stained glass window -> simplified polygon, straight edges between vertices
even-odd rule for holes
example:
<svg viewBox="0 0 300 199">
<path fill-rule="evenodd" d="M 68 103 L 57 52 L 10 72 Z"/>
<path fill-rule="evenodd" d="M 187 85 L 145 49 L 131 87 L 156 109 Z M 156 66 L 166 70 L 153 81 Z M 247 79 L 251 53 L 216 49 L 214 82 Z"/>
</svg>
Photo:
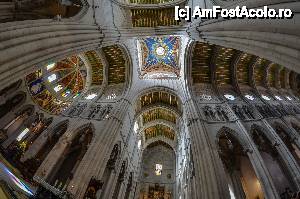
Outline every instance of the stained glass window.
<svg viewBox="0 0 300 199">
<path fill-rule="evenodd" d="M 26 82 L 31 95 L 32 95 L 34 101 L 46 111 L 55 114 L 59 114 L 63 110 L 70 104 L 73 99 L 80 95 L 85 86 L 86 76 L 87 75 L 86 68 L 83 61 L 79 57 L 74 55 L 66 58 L 60 61 L 46 65 L 42 67 L 38 70 L 26 76 Z"/>
</svg>

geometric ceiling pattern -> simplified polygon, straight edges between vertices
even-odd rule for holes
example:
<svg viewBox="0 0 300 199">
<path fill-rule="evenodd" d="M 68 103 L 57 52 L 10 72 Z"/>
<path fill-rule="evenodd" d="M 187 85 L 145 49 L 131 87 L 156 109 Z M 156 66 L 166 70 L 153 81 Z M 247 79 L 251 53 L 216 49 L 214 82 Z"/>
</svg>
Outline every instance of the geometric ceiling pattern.
<svg viewBox="0 0 300 199">
<path fill-rule="evenodd" d="M 92 78 L 91 76 L 92 83 L 90 84 L 95 85 L 101 85 L 103 82 L 103 66 L 102 61 L 99 56 L 98 56 L 96 51 L 88 51 L 84 53 L 85 57 L 88 61 L 91 67 L 92 71 Z"/>
<path fill-rule="evenodd" d="M 151 27 L 164 26 L 168 26 L 179 25 L 181 21 L 176 21 L 175 18 L 175 12 L 174 8 L 164 8 L 160 9 L 131 9 L 131 13 L 132 25 L 134 27 Z"/>
<path fill-rule="evenodd" d="M 108 64 L 108 75 L 107 80 L 108 78 L 108 84 L 115 84 L 124 83 L 126 78 L 126 62 L 125 55 L 123 51 L 120 46 L 116 45 L 112 45 L 112 46 L 103 47 L 102 49 L 104 53 L 104 55 Z"/>
<path fill-rule="evenodd" d="M 242 85 L 251 85 L 251 81 L 257 86 L 280 88 L 288 88 L 294 86 L 294 87 L 298 86 L 290 84 L 296 81 L 292 81 L 297 77 L 296 73 L 284 67 L 263 58 L 233 49 L 211 44 L 200 42 L 195 42 L 192 57 L 192 63 L 191 74 L 193 83 L 215 83 L 216 85 L 233 84 L 233 80 Z"/>
<path fill-rule="evenodd" d="M 146 107 L 155 106 L 159 105 L 160 106 L 171 107 L 179 111 L 180 101 L 177 96 L 173 95 L 168 92 L 159 91 L 155 91 L 144 95 L 140 97 L 140 102 L 141 108 Z"/>
<path fill-rule="evenodd" d="M 140 78 L 155 78 L 159 79 L 170 78 L 178 78 L 180 73 L 179 60 L 180 38 L 175 36 L 170 36 L 166 37 L 149 37 L 139 40 L 138 44 L 140 64 Z"/>
<path fill-rule="evenodd" d="M 156 124 L 156 125 L 149 127 L 146 129 L 144 131 L 145 138 L 146 140 L 157 137 L 158 136 L 162 136 L 167 138 L 171 140 L 174 140 L 175 138 L 175 131 L 169 127 L 162 124 Z"/>
</svg>

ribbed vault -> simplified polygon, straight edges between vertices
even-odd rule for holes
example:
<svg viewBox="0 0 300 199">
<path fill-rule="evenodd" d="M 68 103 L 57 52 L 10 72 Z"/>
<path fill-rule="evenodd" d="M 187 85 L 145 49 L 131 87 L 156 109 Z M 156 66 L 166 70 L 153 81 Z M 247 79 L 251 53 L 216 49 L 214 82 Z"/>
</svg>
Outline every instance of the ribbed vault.
<svg viewBox="0 0 300 199">
<path fill-rule="evenodd" d="M 236 81 L 238 84 L 262 86 L 265 87 L 267 86 L 277 88 L 290 88 L 296 89 L 299 84 L 289 85 L 289 83 L 297 81 L 297 74 L 293 71 L 291 72 L 285 67 L 269 61 L 269 60 L 233 49 L 211 44 L 200 42 L 195 42 L 193 49 L 191 64 L 192 63 L 191 75 L 193 83 L 214 83 L 217 85 L 232 84 Z"/>
</svg>

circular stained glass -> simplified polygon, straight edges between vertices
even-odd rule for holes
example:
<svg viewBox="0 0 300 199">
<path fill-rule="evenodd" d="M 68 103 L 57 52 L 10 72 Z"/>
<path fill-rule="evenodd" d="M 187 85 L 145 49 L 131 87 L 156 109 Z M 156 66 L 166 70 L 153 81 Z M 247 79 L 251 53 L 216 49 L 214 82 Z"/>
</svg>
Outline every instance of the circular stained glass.
<svg viewBox="0 0 300 199">
<path fill-rule="evenodd" d="M 73 99 L 80 95 L 83 90 L 85 86 L 86 78 L 86 68 L 82 60 L 77 56 L 71 56 L 55 63 L 50 63 L 42 67 L 38 70 L 26 76 L 26 82 L 30 93 L 34 101 L 42 108 L 46 111 L 54 114 L 58 114 L 62 111 L 69 106 Z"/>
<path fill-rule="evenodd" d="M 71 56 L 54 64 L 50 64 L 42 70 L 45 82 L 50 92 L 57 96 L 57 98 L 64 100 L 73 98 L 74 96 L 78 96 L 84 88 L 85 84 L 85 80 L 87 72 L 86 73 L 86 68 L 82 60 L 77 56 Z"/>
</svg>

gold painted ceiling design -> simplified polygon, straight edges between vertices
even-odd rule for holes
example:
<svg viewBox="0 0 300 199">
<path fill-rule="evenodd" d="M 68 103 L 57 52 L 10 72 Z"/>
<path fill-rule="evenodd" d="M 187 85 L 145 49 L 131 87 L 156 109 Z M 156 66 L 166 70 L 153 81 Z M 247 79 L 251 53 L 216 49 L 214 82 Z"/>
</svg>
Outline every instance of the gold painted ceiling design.
<svg viewBox="0 0 300 199">
<path fill-rule="evenodd" d="M 170 127 L 160 124 L 156 124 L 158 125 L 152 126 L 144 130 L 145 139 L 147 140 L 153 138 L 157 137 L 158 136 L 163 136 L 171 140 L 174 140 L 175 138 L 175 134 L 174 129 L 173 131 Z"/>
<path fill-rule="evenodd" d="M 164 26 L 168 26 L 179 25 L 181 21 L 176 21 L 175 18 L 175 10 L 172 6 L 172 8 L 154 9 L 132 9 L 131 12 L 132 23 L 133 27 L 151 27 Z"/>
<path fill-rule="evenodd" d="M 152 105 L 159 104 L 165 105 L 173 107 L 178 110 L 179 106 L 179 101 L 176 96 L 173 95 L 169 93 L 160 91 L 154 91 L 156 92 L 149 93 L 145 95 L 140 98 L 141 107 L 144 107 Z"/>
<path fill-rule="evenodd" d="M 143 124 L 145 124 L 152 121 L 159 120 L 159 119 L 168 121 L 173 123 L 176 124 L 176 115 L 171 111 L 166 109 L 160 108 L 156 108 L 147 111 L 143 113 L 142 118 Z"/>
<path fill-rule="evenodd" d="M 196 42 L 196 44 L 193 51 L 192 60 L 192 72 L 191 70 L 192 75 L 193 83 L 209 83 L 210 81 L 210 62 L 213 52 L 213 45 L 211 45 L 206 43 Z"/>
<path fill-rule="evenodd" d="M 117 45 L 111 45 L 113 46 L 108 46 L 103 48 L 103 51 L 104 53 L 109 66 L 108 67 L 108 84 L 115 84 L 124 83 L 126 78 L 126 63 L 125 56 L 121 48 Z"/>
<path fill-rule="evenodd" d="M 259 58 L 255 64 L 254 69 L 254 77 L 255 85 L 258 86 L 266 86 L 264 85 L 265 81 L 266 74 L 265 72 L 269 63 L 269 61 L 262 58 Z"/>
<path fill-rule="evenodd" d="M 85 56 L 89 62 L 91 66 L 92 72 L 92 85 L 101 85 L 103 81 L 103 66 L 102 61 L 98 55 L 97 55 L 96 51 L 88 51 L 84 53 Z"/>
<path fill-rule="evenodd" d="M 288 82 L 284 76 L 288 73 L 288 69 L 284 68 L 284 67 L 257 56 L 235 50 L 230 48 L 226 48 L 221 46 L 200 42 L 195 42 L 192 54 L 192 64 L 191 75 L 193 83 L 211 83 L 212 79 L 211 75 L 214 74 L 215 69 L 215 80 L 218 85 L 229 84 L 233 83 L 230 79 L 235 76 L 237 79 L 237 83 L 241 84 L 250 85 L 250 76 L 252 76 L 251 71 L 253 71 L 253 80 L 256 86 L 266 86 L 266 83 L 272 87 L 280 85 L 283 87 L 288 88 L 289 86 L 289 82 L 293 82 L 294 76 L 293 78 L 290 72 Z M 276 74 L 280 82 L 276 83 Z M 233 72 L 237 73 L 235 75 L 231 75 L 232 71 Z M 235 72 L 230 70 L 236 68 Z M 236 66 L 232 66 L 233 63 Z M 241 53 L 239 57 L 239 53 Z M 278 70 L 280 73 L 278 74 Z"/>
<path fill-rule="evenodd" d="M 286 68 L 282 68 L 279 73 L 280 85 L 281 88 L 287 88 L 288 84 L 287 86 L 288 83 L 286 81 L 286 76 L 288 72 Z"/>
<path fill-rule="evenodd" d="M 280 65 L 273 63 L 268 67 L 268 86 L 270 87 L 274 87 L 275 89 L 276 85 L 276 77 L 277 69 L 278 71 L 281 67 Z"/>
<path fill-rule="evenodd" d="M 237 64 L 237 69 L 236 67 L 237 73 L 236 71 L 236 76 L 238 83 L 243 84 L 249 85 L 249 65 L 250 65 L 252 60 L 255 56 L 245 53 L 243 53 L 240 58 Z"/>
<path fill-rule="evenodd" d="M 218 52 L 216 59 L 215 57 L 216 75 L 216 81 L 218 85 L 229 84 L 231 83 L 231 71 L 230 67 L 232 60 L 233 57 L 236 50 L 227 48 L 221 47 Z"/>
</svg>

